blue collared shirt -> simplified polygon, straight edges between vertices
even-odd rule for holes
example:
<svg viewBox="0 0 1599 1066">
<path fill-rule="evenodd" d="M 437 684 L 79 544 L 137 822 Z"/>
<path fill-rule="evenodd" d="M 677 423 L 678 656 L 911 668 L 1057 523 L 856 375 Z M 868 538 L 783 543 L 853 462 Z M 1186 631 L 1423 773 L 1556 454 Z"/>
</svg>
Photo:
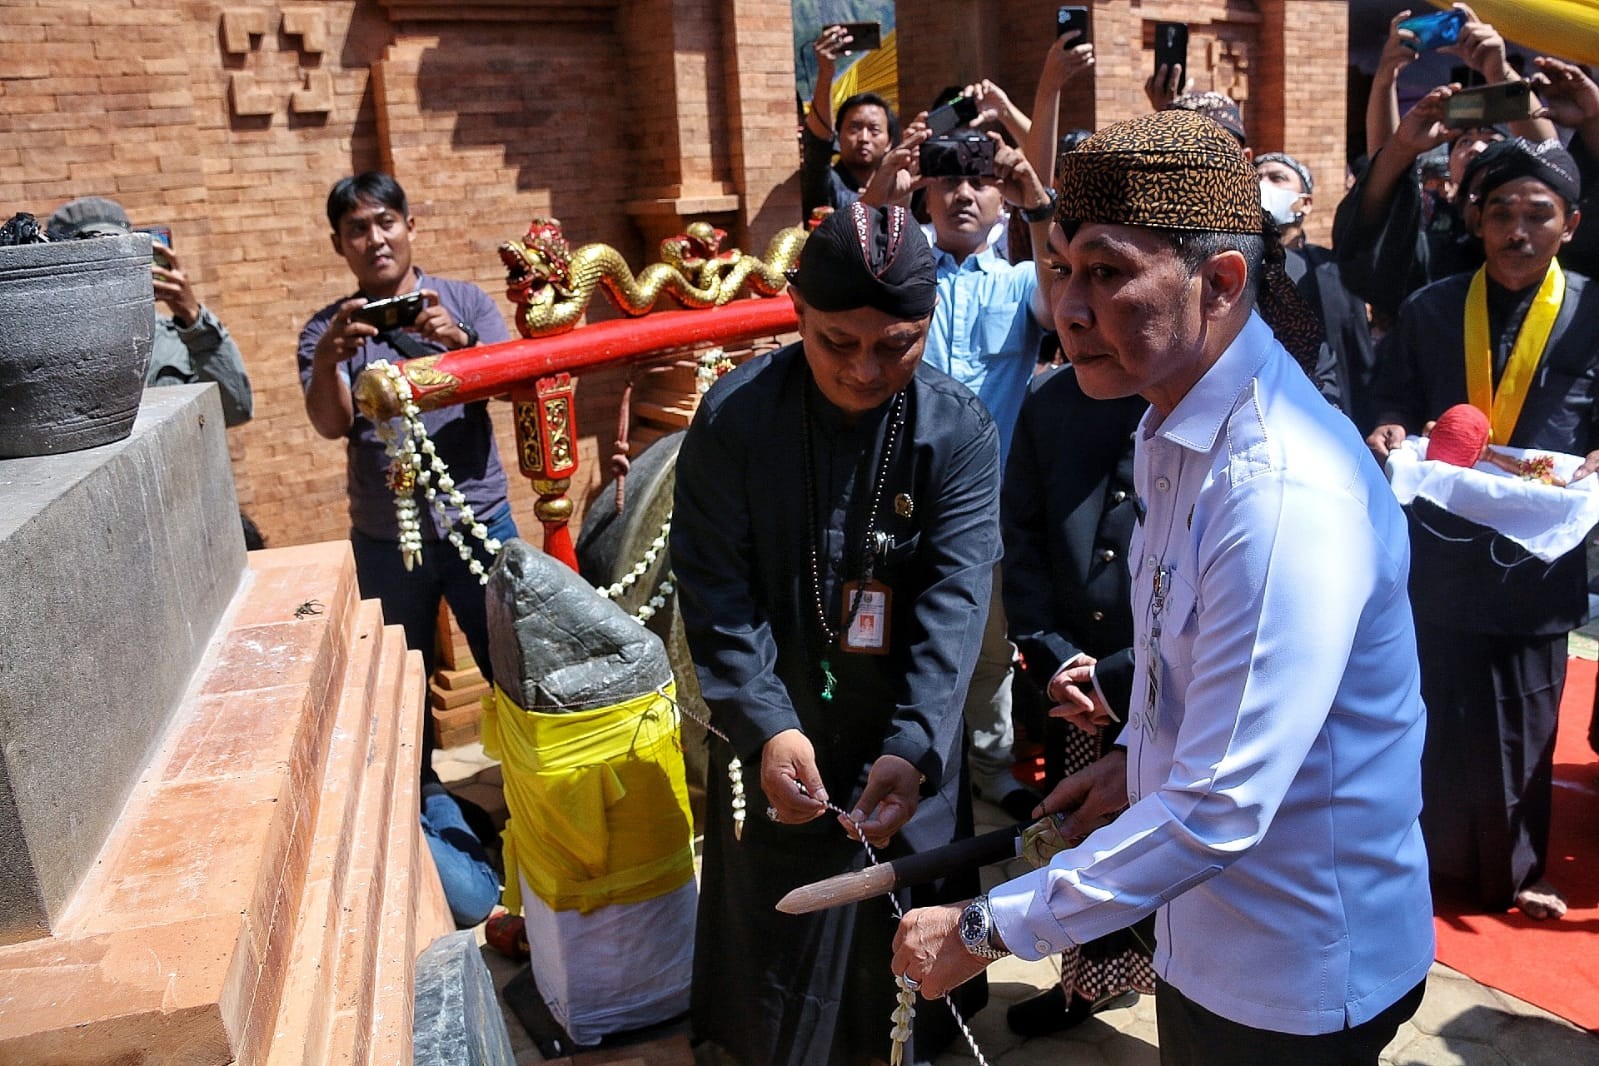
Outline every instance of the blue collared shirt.
<svg viewBox="0 0 1599 1066">
<path fill-rule="evenodd" d="M 923 359 L 972 390 L 983 402 L 999 430 L 1002 467 L 1040 347 L 1043 332 L 1031 313 L 1031 301 L 1037 286 L 1036 266 L 1029 261 L 1011 265 L 996 255 L 992 246 L 957 263 L 952 254 L 934 247 L 937 263 L 937 298 Z"/>
<path fill-rule="evenodd" d="M 1131 544 L 1136 680 L 1126 728 L 1129 810 L 1051 863 L 990 893 L 996 924 L 1007 946 L 1029 960 L 1102 935 L 1158 909 L 1155 966 L 1162 978 L 1212 1012 L 1248 1026 L 1298 1034 L 1327 1033 L 1367 1021 L 1425 979 L 1434 946 L 1426 858 L 1419 827 L 1420 761 L 1425 725 L 1407 583 L 1410 555 L 1404 515 L 1350 422 L 1326 403 L 1256 315 L 1240 335 L 1164 420 L 1153 408 L 1140 426 L 1134 480 L 1148 511 Z"/>
</svg>

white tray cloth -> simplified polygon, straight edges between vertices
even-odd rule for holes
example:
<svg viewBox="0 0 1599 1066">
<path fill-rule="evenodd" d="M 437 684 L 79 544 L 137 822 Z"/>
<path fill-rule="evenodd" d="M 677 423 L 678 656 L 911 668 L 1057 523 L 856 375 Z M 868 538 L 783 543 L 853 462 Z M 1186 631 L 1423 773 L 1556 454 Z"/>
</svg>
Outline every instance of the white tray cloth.
<svg viewBox="0 0 1599 1066">
<path fill-rule="evenodd" d="M 1552 562 L 1576 547 L 1599 522 L 1599 476 L 1592 475 L 1566 488 L 1525 480 L 1484 462 L 1470 469 L 1425 459 L 1427 438 L 1409 438 L 1388 456 L 1387 473 L 1394 492 L 1402 506 L 1419 496 L 1456 515 L 1495 530 L 1546 562 Z M 1555 474 L 1568 479 L 1582 462 L 1583 458 L 1539 449 L 1500 448 L 1496 449 L 1519 459 L 1530 454 L 1553 456 Z"/>
</svg>

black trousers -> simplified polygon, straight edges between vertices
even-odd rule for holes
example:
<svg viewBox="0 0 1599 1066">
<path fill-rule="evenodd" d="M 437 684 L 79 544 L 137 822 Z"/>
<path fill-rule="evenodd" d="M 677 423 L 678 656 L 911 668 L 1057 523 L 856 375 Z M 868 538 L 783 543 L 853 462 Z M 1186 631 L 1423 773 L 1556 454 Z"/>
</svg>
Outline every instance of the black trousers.
<svg viewBox="0 0 1599 1066">
<path fill-rule="evenodd" d="M 1420 818 L 1436 890 L 1462 896 L 1486 908 L 1502 910 L 1512 907 L 1516 893 L 1543 875 L 1551 820 L 1553 754 L 1566 669 L 1566 636 L 1481 635 L 1444 630 L 1420 621 L 1416 623 L 1422 692 L 1429 720 L 1422 762 L 1423 809 Z"/>
<path fill-rule="evenodd" d="M 1378 1015 L 1361 1024 L 1337 1032 L 1318 1035 L 1296 1035 L 1255 1028 L 1229 1020 L 1207 1010 L 1164 981 L 1157 979 L 1156 1003 L 1159 1050 L 1161 1066 L 1376 1066 L 1382 1049 L 1392 1040 L 1400 1025 L 1414 1014 L 1424 994 L 1425 980 Z"/>
</svg>

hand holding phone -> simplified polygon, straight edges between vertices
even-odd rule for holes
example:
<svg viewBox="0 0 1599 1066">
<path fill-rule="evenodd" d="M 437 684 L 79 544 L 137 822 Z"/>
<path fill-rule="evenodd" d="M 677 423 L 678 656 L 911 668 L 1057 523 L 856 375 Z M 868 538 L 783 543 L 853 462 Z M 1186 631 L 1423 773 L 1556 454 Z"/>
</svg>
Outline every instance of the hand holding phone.
<svg viewBox="0 0 1599 1066">
<path fill-rule="evenodd" d="M 920 145 L 918 167 L 921 178 L 964 177 L 989 177 L 995 173 L 995 144 L 992 138 L 973 130 L 948 136 L 932 137 Z"/>
<path fill-rule="evenodd" d="M 1089 9 L 1083 6 L 1060 6 L 1056 14 L 1056 39 L 1074 30 L 1080 35 L 1073 40 L 1073 44 L 1090 43 Z"/>
<path fill-rule="evenodd" d="M 974 98 L 962 96 L 928 113 L 925 124 L 935 137 L 941 137 L 967 125 L 979 116 L 979 108 Z"/>
<path fill-rule="evenodd" d="M 393 297 L 369 302 L 351 312 L 350 319 L 370 325 L 382 332 L 387 330 L 408 328 L 413 324 L 426 305 L 426 297 L 421 291 L 415 291 Z"/>
<path fill-rule="evenodd" d="M 881 49 L 881 28 L 879 22 L 851 22 L 840 24 L 840 29 L 850 38 L 844 45 L 846 55 L 853 53 Z"/>
<path fill-rule="evenodd" d="M 1432 12 L 1402 20 L 1397 25 L 1397 29 L 1408 31 L 1414 36 L 1403 39 L 1403 44 L 1416 52 L 1429 51 L 1457 43 L 1466 20 L 1463 12 L 1457 9 Z"/>
</svg>

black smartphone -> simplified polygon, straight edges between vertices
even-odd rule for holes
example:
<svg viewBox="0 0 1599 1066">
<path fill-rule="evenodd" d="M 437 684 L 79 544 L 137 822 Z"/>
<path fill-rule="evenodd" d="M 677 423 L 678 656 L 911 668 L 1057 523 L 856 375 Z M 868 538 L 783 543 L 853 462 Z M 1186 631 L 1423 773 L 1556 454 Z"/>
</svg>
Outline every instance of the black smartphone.
<svg viewBox="0 0 1599 1066">
<path fill-rule="evenodd" d="M 420 291 L 369 302 L 351 313 L 351 319 L 374 326 L 381 331 L 399 328 L 406 328 L 412 325 L 426 305 L 426 299 Z"/>
<path fill-rule="evenodd" d="M 1173 67 L 1182 66 L 1185 82 L 1189 74 L 1187 56 L 1189 32 L 1186 23 L 1156 22 L 1154 33 L 1154 65 L 1157 75 L 1161 67 L 1167 68 L 1167 76 L 1170 77 Z"/>
<path fill-rule="evenodd" d="M 926 124 L 935 137 L 942 136 L 968 124 L 979 116 L 979 108 L 974 98 L 962 96 L 928 113 Z"/>
<path fill-rule="evenodd" d="M 1530 83 L 1526 81 L 1514 81 L 1486 85 L 1459 91 L 1448 98 L 1444 104 L 1444 125 L 1451 128 L 1480 127 L 1525 120 L 1531 117 L 1534 111 Z"/>
<path fill-rule="evenodd" d="M 881 30 L 879 22 L 853 22 L 839 24 L 841 28 L 853 39 L 846 45 L 846 54 L 881 49 Z"/>
<path fill-rule="evenodd" d="M 919 150 L 919 168 L 922 177 L 932 178 L 951 177 L 990 177 L 994 172 L 995 144 L 989 136 L 973 131 L 947 136 L 935 137 L 923 142 Z"/>
<path fill-rule="evenodd" d="M 152 259 L 163 267 L 171 267 L 171 258 L 164 253 L 164 249 L 170 249 L 174 246 L 171 228 L 165 225 L 135 227 L 134 232 L 141 232 L 149 234 L 152 239 Z"/>
<path fill-rule="evenodd" d="M 1056 22 L 1056 38 L 1074 30 L 1081 34 L 1071 42 L 1072 46 L 1090 41 L 1089 8 L 1082 6 L 1062 6 L 1057 9 Z"/>
</svg>

